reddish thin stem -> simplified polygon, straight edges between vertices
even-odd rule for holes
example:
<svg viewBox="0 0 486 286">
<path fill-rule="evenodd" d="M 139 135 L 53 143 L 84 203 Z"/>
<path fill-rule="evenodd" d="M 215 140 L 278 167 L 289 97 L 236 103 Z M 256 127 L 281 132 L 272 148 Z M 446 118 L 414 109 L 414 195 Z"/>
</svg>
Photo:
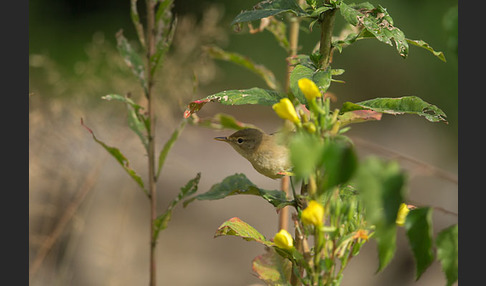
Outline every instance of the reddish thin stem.
<svg viewBox="0 0 486 286">
<path fill-rule="evenodd" d="M 146 70 L 147 84 L 147 92 L 146 96 L 148 101 L 148 110 L 150 126 L 150 129 L 148 133 L 148 170 L 150 210 L 150 275 L 149 286 L 156 286 L 156 241 L 153 234 L 155 230 L 154 227 L 154 222 L 157 218 L 156 205 L 155 162 L 155 114 L 153 108 L 154 104 L 152 95 L 153 79 L 151 71 L 151 59 L 155 52 L 155 16 L 154 13 L 156 1 L 146 0 L 147 16 L 147 28 L 146 32 L 147 54 L 147 66 Z"/>
</svg>

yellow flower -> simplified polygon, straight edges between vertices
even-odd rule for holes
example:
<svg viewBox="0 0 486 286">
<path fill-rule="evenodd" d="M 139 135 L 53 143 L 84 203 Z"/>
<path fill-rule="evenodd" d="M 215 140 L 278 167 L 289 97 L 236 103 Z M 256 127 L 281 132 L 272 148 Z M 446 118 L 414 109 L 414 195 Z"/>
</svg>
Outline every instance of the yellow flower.
<svg viewBox="0 0 486 286">
<path fill-rule="evenodd" d="M 293 248 L 293 239 L 291 235 L 284 229 L 281 229 L 274 237 L 273 239 L 276 246 L 280 248 L 289 250 Z"/>
<path fill-rule="evenodd" d="M 309 101 L 317 97 L 321 97 L 322 95 L 319 90 L 319 89 L 313 81 L 307 78 L 302 78 L 298 80 L 298 85 L 300 89 L 306 98 Z"/>
<path fill-rule="evenodd" d="M 288 98 L 282 98 L 279 103 L 274 104 L 272 107 L 274 109 L 278 116 L 284 119 L 287 119 L 295 123 L 300 123 L 300 120 L 292 103 Z"/>
<path fill-rule="evenodd" d="M 400 226 L 403 226 L 405 222 L 406 218 L 410 210 L 407 205 L 408 204 L 402 203 L 399 208 L 396 221 L 396 224 Z"/>
<path fill-rule="evenodd" d="M 324 212 L 324 207 L 319 203 L 315 201 L 310 201 L 307 207 L 302 211 L 301 215 L 302 223 L 306 225 L 310 225 L 319 226 L 323 224 Z"/>
</svg>

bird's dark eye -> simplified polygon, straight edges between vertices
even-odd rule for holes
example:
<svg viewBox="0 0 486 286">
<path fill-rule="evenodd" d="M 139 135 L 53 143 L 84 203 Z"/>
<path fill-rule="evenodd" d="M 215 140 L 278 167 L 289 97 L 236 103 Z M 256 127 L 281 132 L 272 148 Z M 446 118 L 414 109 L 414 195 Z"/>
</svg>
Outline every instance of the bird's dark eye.
<svg viewBox="0 0 486 286">
<path fill-rule="evenodd" d="M 241 144 L 241 142 L 242 144 L 244 140 L 242 138 L 238 138 L 237 141 L 237 143 Z"/>
</svg>

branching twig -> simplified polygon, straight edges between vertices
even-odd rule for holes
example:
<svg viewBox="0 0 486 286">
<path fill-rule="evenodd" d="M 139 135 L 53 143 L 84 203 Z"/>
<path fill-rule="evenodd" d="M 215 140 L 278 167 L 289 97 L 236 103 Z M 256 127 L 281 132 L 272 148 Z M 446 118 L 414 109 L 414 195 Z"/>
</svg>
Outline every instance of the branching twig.
<svg viewBox="0 0 486 286">
<path fill-rule="evenodd" d="M 435 176 L 450 182 L 454 184 L 458 184 L 458 177 L 448 172 L 437 167 L 412 157 L 408 156 L 374 143 L 358 137 L 353 137 L 353 141 L 357 144 L 361 146 L 381 153 L 385 153 L 396 158 L 400 160 L 408 161 L 426 170 L 433 176 Z"/>
</svg>

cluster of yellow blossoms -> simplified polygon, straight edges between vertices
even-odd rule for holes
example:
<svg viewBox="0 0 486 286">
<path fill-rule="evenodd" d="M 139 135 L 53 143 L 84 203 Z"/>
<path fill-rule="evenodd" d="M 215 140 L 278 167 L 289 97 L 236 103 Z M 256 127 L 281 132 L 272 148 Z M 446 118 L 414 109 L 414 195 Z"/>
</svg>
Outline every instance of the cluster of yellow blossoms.
<svg viewBox="0 0 486 286">
<path fill-rule="evenodd" d="M 315 227 L 319 227 L 323 225 L 324 215 L 324 208 L 321 204 L 313 200 L 309 202 L 307 207 L 302 211 L 301 215 L 302 223 L 305 225 L 312 225 Z M 274 245 L 282 249 L 291 250 L 294 248 L 293 239 L 289 232 L 283 228 L 273 237 Z M 406 218 L 410 210 L 407 204 L 402 203 L 399 208 L 396 221 L 396 225 L 403 226 Z M 356 238 L 362 238 L 367 239 L 368 237 L 367 233 L 360 230 L 355 234 Z"/>
<path fill-rule="evenodd" d="M 302 211 L 301 216 L 302 221 L 304 225 L 312 225 L 316 227 L 322 226 L 324 217 L 324 207 L 319 203 L 315 201 L 310 201 L 307 207 Z M 275 246 L 283 249 L 290 250 L 294 247 L 293 243 L 293 239 L 291 235 L 285 229 L 281 229 L 274 237 L 273 241 L 274 239 Z"/>
<path fill-rule="evenodd" d="M 279 117 L 289 120 L 296 124 L 300 124 L 301 121 L 292 102 L 287 98 L 282 98 L 279 103 L 274 104 L 272 107 Z M 309 102 L 314 101 L 317 97 L 321 97 L 322 95 L 317 86 L 313 81 L 307 78 L 303 78 L 298 81 L 298 85 L 300 89 L 306 98 Z"/>
</svg>

